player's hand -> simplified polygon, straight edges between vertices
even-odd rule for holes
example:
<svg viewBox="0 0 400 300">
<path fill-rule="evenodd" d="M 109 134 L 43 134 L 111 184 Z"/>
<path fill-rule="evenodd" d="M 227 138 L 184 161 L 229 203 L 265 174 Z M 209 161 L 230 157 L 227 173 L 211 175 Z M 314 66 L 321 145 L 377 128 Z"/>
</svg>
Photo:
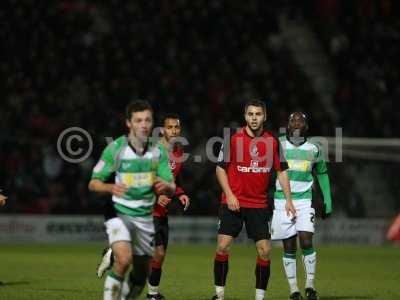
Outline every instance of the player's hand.
<svg viewBox="0 0 400 300">
<path fill-rule="evenodd" d="M 7 197 L 1 194 L 0 195 L 0 206 L 4 206 L 6 203 L 6 201 Z"/>
<path fill-rule="evenodd" d="M 157 178 L 154 183 L 154 189 L 156 193 L 156 194 L 160 195 L 163 194 L 167 194 L 170 190 L 170 184 L 167 182 L 157 177 Z"/>
<path fill-rule="evenodd" d="M 295 218 L 296 216 L 296 210 L 295 208 L 292 200 L 288 200 L 290 201 L 286 201 L 285 208 L 287 215 L 288 216 L 292 218 Z"/>
<path fill-rule="evenodd" d="M 164 195 L 160 195 L 158 198 L 157 202 L 160 206 L 165 207 L 167 207 L 171 201 L 171 198 L 168 198 L 168 197 Z"/>
<path fill-rule="evenodd" d="M 326 219 L 329 218 L 332 212 L 332 209 L 328 210 L 327 207 L 327 206 L 328 205 L 324 204 L 322 212 L 322 216 L 321 217 L 322 219 Z"/>
<path fill-rule="evenodd" d="M 184 204 L 184 210 L 185 212 L 188 208 L 190 204 L 190 199 L 187 195 L 183 194 L 178 197 L 178 198 L 182 204 L 183 206 Z"/>
<path fill-rule="evenodd" d="M 227 201 L 228 209 L 234 211 L 239 212 L 240 210 L 240 206 L 239 202 L 236 197 L 232 192 L 231 194 L 227 195 Z"/>
<path fill-rule="evenodd" d="M 128 187 L 124 184 L 121 183 L 111 184 L 111 194 L 112 194 L 118 197 L 122 197 L 128 190 Z"/>
</svg>

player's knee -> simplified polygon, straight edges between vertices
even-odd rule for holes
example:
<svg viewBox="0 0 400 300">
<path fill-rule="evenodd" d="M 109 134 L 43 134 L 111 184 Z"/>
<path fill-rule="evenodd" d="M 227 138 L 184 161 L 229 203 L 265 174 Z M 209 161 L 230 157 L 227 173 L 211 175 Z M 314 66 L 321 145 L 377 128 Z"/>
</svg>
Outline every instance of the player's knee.
<svg viewBox="0 0 400 300">
<path fill-rule="evenodd" d="M 301 243 L 301 248 L 304 250 L 309 249 L 313 247 L 313 244 L 311 239 L 305 239 L 307 240 L 302 240 Z"/>
<path fill-rule="evenodd" d="M 218 243 L 216 252 L 219 254 L 225 255 L 229 254 L 230 248 L 230 244 L 228 243 L 221 242 L 219 243 Z"/>
<path fill-rule="evenodd" d="M 297 249 L 297 245 L 296 236 L 293 240 L 293 238 L 283 240 L 283 244 L 285 253 L 289 253 L 293 254 L 296 253 Z"/>
<path fill-rule="evenodd" d="M 130 266 L 132 263 L 132 257 L 129 255 L 119 255 L 115 257 L 115 264 L 121 269 L 127 271 Z"/>
<path fill-rule="evenodd" d="M 166 255 L 166 252 L 164 248 L 159 247 L 155 249 L 154 255 L 154 259 L 160 262 L 161 264 L 164 260 Z"/>
<path fill-rule="evenodd" d="M 263 259 L 269 259 L 270 254 L 271 250 L 271 245 L 267 244 L 260 244 L 262 245 L 257 245 L 257 252 L 259 256 Z"/>
</svg>

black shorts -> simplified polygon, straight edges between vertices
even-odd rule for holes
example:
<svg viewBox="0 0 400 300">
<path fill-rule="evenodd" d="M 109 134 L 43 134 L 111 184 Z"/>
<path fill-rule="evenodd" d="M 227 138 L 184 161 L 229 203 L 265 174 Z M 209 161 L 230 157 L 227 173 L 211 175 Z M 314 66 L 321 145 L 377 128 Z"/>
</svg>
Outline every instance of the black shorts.
<svg viewBox="0 0 400 300">
<path fill-rule="evenodd" d="M 270 233 L 268 221 L 270 216 L 268 208 L 240 208 L 240 212 L 236 212 L 229 210 L 226 204 L 222 204 L 220 209 L 219 216 L 219 227 L 218 234 L 228 235 L 236 238 L 241 231 L 244 223 L 246 227 L 246 230 L 248 238 L 252 239 L 256 242 L 265 239 L 270 240 Z"/>
<path fill-rule="evenodd" d="M 153 217 L 153 219 L 155 230 L 155 246 L 164 246 L 165 249 L 167 249 L 169 238 L 169 232 L 168 217 Z"/>
</svg>

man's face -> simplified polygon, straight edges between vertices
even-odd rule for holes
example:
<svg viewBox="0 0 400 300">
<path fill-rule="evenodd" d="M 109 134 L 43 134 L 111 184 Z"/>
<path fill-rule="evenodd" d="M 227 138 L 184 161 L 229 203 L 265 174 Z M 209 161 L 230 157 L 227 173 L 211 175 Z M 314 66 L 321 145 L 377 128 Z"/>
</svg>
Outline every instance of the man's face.
<svg viewBox="0 0 400 300">
<path fill-rule="evenodd" d="M 181 130 L 180 119 L 168 118 L 164 121 L 163 133 L 163 137 L 164 136 L 167 142 L 169 142 L 175 138 L 180 136 L 181 134 Z"/>
<path fill-rule="evenodd" d="M 307 129 L 307 126 L 306 119 L 304 114 L 300 112 L 294 112 L 289 119 L 288 126 L 289 135 L 292 136 L 303 137 Z"/>
<path fill-rule="evenodd" d="M 262 107 L 250 105 L 251 106 L 248 106 L 246 111 L 245 114 L 245 118 L 247 125 L 252 131 L 256 131 L 263 127 L 263 123 L 264 123 L 266 119 L 266 115 Z"/>
<path fill-rule="evenodd" d="M 129 129 L 130 129 L 130 133 L 140 139 L 145 139 L 149 137 L 153 124 L 153 119 L 152 112 L 149 110 L 143 110 L 145 111 L 134 112 L 132 113 L 131 118 L 131 119 L 126 121 L 126 123 Z"/>
</svg>

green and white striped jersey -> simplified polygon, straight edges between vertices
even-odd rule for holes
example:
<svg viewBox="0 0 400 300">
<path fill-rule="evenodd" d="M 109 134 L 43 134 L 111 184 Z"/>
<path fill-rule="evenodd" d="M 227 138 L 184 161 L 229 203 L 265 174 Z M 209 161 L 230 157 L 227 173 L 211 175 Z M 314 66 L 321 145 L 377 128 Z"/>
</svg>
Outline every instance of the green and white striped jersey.
<svg viewBox="0 0 400 300">
<path fill-rule="evenodd" d="M 287 171 L 290 182 L 291 192 L 292 199 L 296 202 L 296 200 L 307 200 L 311 202 L 312 196 L 313 175 L 312 172 L 314 169 L 316 173 L 321 174 L 326 173 L 327 169 L 325 161 L 322 159 L 322 155 L 319 146 L 308 141 L 307 141 L 299 146 L 294 145 L 288 141 L 286 136 L 281 136 L 279 139 L 281 143 L 283 153 L 287 161 L 289 168 Z M 278 180 L 276 182 L 276 190 L 274 196 L 276 206 L 281 207 L 284 202 L 285 198 L 282 188 Z"/>
<path fill-rule="evenodd" d="M 123 197 L 112 196 L 115 209 L 120 213 L 132 216 L 147 216 L 151 214 L 153 210 L 153 206 L 156 200 L 156 196 L 153 189 L 153 185 L 156 177 L 160 177 L 161 179 L 170 182 L 174 180 L 168 164 L 168 157 L 166 149 L 159 143 L 153 145 L 149 144 L 144 155 L 138 155 L 130 145 L 126 136 L 121 136 L 105 148 L 99 161 L 94 168 L 92 174 L 92 179 L 97 179 L 103 181 L 107 181 L 113 173 L 115 176 L 115 183 L 122 183 L 128 186 L 128 190 Z"/>
</svg>

